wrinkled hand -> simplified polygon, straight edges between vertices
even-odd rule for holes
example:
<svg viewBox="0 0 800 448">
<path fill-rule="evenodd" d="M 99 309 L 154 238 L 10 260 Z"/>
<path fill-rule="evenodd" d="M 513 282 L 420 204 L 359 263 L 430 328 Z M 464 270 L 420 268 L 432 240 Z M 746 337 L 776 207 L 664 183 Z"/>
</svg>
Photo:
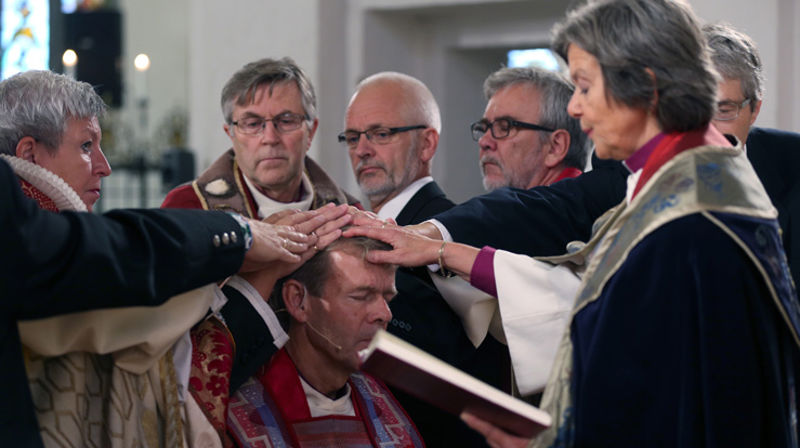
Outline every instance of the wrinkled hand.
<svg viewBox="0 0 800 448">
<path fill-rule="evenodd" d="M 300 253 L 304 252 L 316 242 L 316 237 L 296 231 L 292 226 L 275 225 L 253 220 L 249 220 L 253 241 L 251 248 L 246 252 L 244 262 L 239 272 L 248 272 L 261 269 L 272 261 L 295 262 L 300 261 Z"/>
<path fill-rule="evenodd" d="M 337 239 L 341 236 L 341 228 L 351 223 L 353 216 L 349 214 L 347 205 L 336 205 L 330 203 L 318 209 L 304 212 L 296 211 L 292 211 L 280 212 L 270 216 L 266 220 L 273 219 L 276 224 L 291 226 L 296 230 L 302 233 L 315 235 L 320 239 L 315 242 L 317 249 L 321 249 Z"/>
<path fill-rule="evenodd" d="M 342 235 L 346 237 L 364 236 L 386 242 L 394 248 L 390 251 L 368 251 L 367 260 L 373 263 L 387 263 L 410 267 L 432 264 L 437 262 L 438 252 L 441 242 L 418 234 L 403 227 L 392 224 L 385 224 L 381 220 L 380 226 L 355 226 L 348 229 Z"/>
<path fill-rule="evenodd" d="M 512 435 L 493 425 L 466 412 L 464 412 L 459 416 L 467 425 L 484 436 L 489 446 L 493 448 L 522 448 L 527 447 L 531 440 L 522 438 Z"/>
<path fill-rule="evenodd" d="M 303 261 L 313 255 L 314 248 L 321 248 L 338 238 L 341 233 L 340 228 L 350 222 L 351 218 L 347 213 L 347 206 L 336 206 L 329 204 L 317 210 L 302 212 L 292 210 L 273 214 L 264 221 L 249 220 L 253 239 L 253 245 L 246 255 L 244 263 L 240 272 L 248 272 L 265 268 L 270 263 L 275 261 L 294 264 Z"/>
<path fill-rule="evenodd" d="M 291 273 L 314 255 L 317 251 L 326 247 L 341 236 L 341 227 L 349 224 L 352 218 L 347 212 L 347 205 L 336 206 L 332 204 L 327 204 L 319 209 L 305 212 L 289 210 L 273 214 L 262 222 L 256 222 L 259 227 L 263 225 L 271 226 L 277 229 L 288 229 L 295 235 L 303 235 L 304 245 L 295 245 L 293 241 L 286 240 L 286 252 L 281 256 L 270 259 L 259 256 L 257 263 L 249 264 L 247 259 L 256 247 L 254 234 L 254 243 L 247 255 L 241 272 L 254 272 L 246 277 L 252 282 L 270 283 Z M 252 231 L 255 221 L 250 221 Z M 255 279 L 264 276 L 263 280 Z"/>
<path fill-rule="evenodd" d="M 369 211 L 361 210 L 353 206 L 349 206 L 348 212 L 353 218 L 352 225 L 357 226 L 384 227 L 389 226 L 397 226 L 396 221 L 393 219 L 389 218 L 385 220 L 380 219 L 377 214 Z"/>
<path fill-rule="evenodd" d="M 269 268 L 277 271 L 278 278 L 288 275 L 309 259 L 318 251 L 323 249 L 341 236 L 341 228 L 351 223 L 352 217 L 348 212 L 348 205 L 342 205 L 336 206 L 330 203 L 318 209 L 302 212 L 297 210 L 280 212 L 272 215 L 265 220 L 272 220 L 275 224 L 289 226 L 302 233 L 311 234 L 315 239 L 308 249 L 301 253 L 298 261 L 289 263 L 283 262 L 271 262 Z"/>
</svg>

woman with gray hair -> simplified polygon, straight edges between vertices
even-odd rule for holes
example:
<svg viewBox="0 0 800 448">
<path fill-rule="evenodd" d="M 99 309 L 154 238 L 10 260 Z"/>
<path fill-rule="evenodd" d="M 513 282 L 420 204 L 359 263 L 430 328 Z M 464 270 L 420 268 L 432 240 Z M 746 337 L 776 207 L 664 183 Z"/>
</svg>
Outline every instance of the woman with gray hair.
<svg viewBox="0 0 800 448">
<path fill-rule="evenodd" d="M 576 88 L 568 109 L 595 144 L 598 157 L 622 160 L 632 172 L 625 200 L 608 213 L 587 245 L 563 258 L 584 270 L 569 325 L 559 348 L 541 405 L 553 416 L 553 426 L 533 440 L 535 446 L 797 446 L 796 405 L 800 350 L 800 309 L 788 272 L 774 209 L 744 154 L 709 124 L 713 114 L 718 76 L 712 67 L 704 37 L 689 6 L 677 0 L 609 0 L 590 3 L 570 13 L 554 30 L 554 48 L 568 60 L 570 74 Z M 487 274 L 480 272 L 477 249 L 422 239 L 400 229 L 367 229 L 355 233 L 381 238 L 395 247 L 394 252 L 369 254 L 371 260 L 407 264 L 440 263 L 475 283 Z M 528 443 L 467 414 L 465 421 L 485 435 L 491 446 L 523 446 Z M 498 264 L 499 250 L 486 270 L 499 275 L 508 267 Z"/>
<path fill-rule="evenodd" d="M 34 70 L 18 74 L 0 83 L 0 157 L 4 158 L 21 178 L 26 192 L 36 188 L 43 188 L 57 204 L 45 207 L 53 212 L 67 208 L 82 211 L 92 211 L 93 206 L 100 197 L 102 179 L 111 173 L 111 169 L 100 146 L 101 132 L 99 121 L 105 111 L 106 107 L 101 98 L 88 83 L 76 81 L 49 71 Z"/>
</svg>

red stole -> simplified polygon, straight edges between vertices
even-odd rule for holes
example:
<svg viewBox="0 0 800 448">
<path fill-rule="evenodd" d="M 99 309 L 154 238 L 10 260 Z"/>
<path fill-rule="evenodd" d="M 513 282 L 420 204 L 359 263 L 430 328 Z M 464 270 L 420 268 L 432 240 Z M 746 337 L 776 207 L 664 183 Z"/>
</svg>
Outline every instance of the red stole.
<svg viewBox="0 0 800 448">
<path fill-rule="evenodd" d="M 666 134 L 653 151 L 642 169 L 642 173 L 639 178 L 632 197 L 635 197 L 641 189 L 658 170 L 666 163 L 678 154 L 686 150 L 703 146 L 732 146 L 731 143 L 714 127 L 709 124 L 706 128 L 687 132 L 679 132 Z"/>
<path fill-rule="evenodd" d="M 577 168 L 571 167 L 565 167 L 558 176 L 551 184 L 557 182 L 561 180 L 570 178 L 574 178 L 582 174 L 583 172 Z"/>
<path fill-rule="evenodd" d="M 400 448 L 424 447 L 424 443 L 406 413 L 383 384 L 366 374 L 355 373 L 348 379 L 355 416 L 331 415 L 320 417 L 312 417 L 297 369 L 283 348 L 253 377 L 244 383 L 232 396 L 228 416 L 228 429 L 239 444 L 246 446 L 338 447 L 365 448 L 388 446 Z"/>
<path fill-rule="evenodd" d="M 298 446 L 313 445 L 315 436 L 325 438 L 327 434 L 314 434 L 314 431 L 304 431 L 304 423 L 311 423 L 315 421 L 332 420 L 338 420 L 345 425 L 336 424 L 340 427 L 345 426 L 349 428 L 346 432 L 346 436 L 342 433 L 336 434 L 339 441 L 344 435 L 349 445 L 372 445 L 367 429 L 363 422 L 362 413 L 358 395 L 352 383 L 348 382 L 351 390 L 351 398 L 354 402 L 355 416 L 338 416 L 312 417 L 305 393 L 300 382 L 300 376 L 293 362 L 284 348 L 276 353 L 268 365 L 257 374 L 258 379 L 277 407 L 292 439 Z"/>
</svg>

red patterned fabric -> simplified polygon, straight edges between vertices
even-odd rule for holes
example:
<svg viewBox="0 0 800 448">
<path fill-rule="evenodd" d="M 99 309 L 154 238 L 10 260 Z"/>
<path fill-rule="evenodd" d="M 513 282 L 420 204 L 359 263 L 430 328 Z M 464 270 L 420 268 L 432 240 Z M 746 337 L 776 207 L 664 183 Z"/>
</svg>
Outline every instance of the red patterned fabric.
<svg viewBox="0 0 800 448">
<path fill-rule="evenodd" d="M 199 324 L 191 330 L 192 348 L 192 357 L 189 384 L 189 390 L 212 425 L 219 434 L 224 446 L 233 446 L 232 440 L 227 436 L 225 423 L 229 398 L 229 380 L 231 375 L 235 348 L 230 334 L 226 327 L 216 318 L 210 317 Z"/>
<path fill-rule="evenodd" d="M 56 206 L 55 202 L 47 196 L 40 190 L 24 179 L 18 178 L 23 192 L 26 196 L 37 201 L 39 207 L 45 210 L 53 212 L 59 212 L 59 210 Z"/>
<path fill-rule="evenodd" d="M 384 385 L 368 375 L 361 373 L 351 375 L 349 382 L 355 412 L 355 416 L 335 415 L 320 417 L 311 417 L 308 403 L 295 366 L 285 350 L 281 350 L 258 372 L 257 377 L 248 379 L 231 397 L 228 416 L 229 430 L 238 444 L 247 447 L 262 447 L 285 446 L 308 448 L 336 447 L 365 448 L 380 446 L 403 448 L 423 447 L 424 443 L 406 413 Z"/>
</svg>

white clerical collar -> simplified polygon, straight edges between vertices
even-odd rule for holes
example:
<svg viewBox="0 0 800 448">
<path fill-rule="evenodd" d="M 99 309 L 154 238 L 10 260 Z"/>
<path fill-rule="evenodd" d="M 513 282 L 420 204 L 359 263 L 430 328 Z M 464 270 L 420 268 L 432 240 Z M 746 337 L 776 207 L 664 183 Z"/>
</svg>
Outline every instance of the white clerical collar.
<svg viewBox="0 0 800 448">
<path fill-rule="evenodd" d="M 302 172 L 301 181 L 301 190 L 303 195 L 299 201 L 285 203 L 276 201 L 268 197 L 259 191 L 246 175 L 242 176 L 254 199 L 258 208 L 258 215 L 262 219 L 281 211 L 290 209 L 295 210 L 309 210 L 311 206 L 314 191 L 313 186 L 305 172 Z"/>
<path fill-rule="evenodd" d="M 226 284 L 232 287 L 243 295 L 263 320 L 273 338 L 273 342 L 276 348 L 281 349 L 289 339 L 288 335 L 280 324 L 279 320 L 275 313 L 269 305 L 264 297 L 246 280 L 238 275 L 233 275 Z"/>
<path fill-rule="evenodd" d="M 338 415 L 355 416 L 355 412 L 351 396 L 351 389 L 349 383 L 344 384 L 346 389 L 343 396 L 334 400 L 318 391 L 312 386 L 306 382 L 302 376 L 298 376 L 306 396 L 307 401 L 312 418 L 317 417 L 322 417 L 330 415 Z"/>
<path fill-rule="evenodd" d="M 626 198 L 626 204 L 630 204 L 632 200 L 633 194 L 643 171 L 641 168 L 636 171 L 628 175 L 627 179 Z"/>
<path fill-rule="evenodd" d="M 433 178 L 430 175 L 416 180 L 408 186 L 399 194 L 385 203 L 377 213 L 378 217 L 381 219 L 385 219 L 389 218 L 396 219 L 402 210 L 410 200 L 422 187 L 431 182 L 433 182 Z"/>
</svg>

